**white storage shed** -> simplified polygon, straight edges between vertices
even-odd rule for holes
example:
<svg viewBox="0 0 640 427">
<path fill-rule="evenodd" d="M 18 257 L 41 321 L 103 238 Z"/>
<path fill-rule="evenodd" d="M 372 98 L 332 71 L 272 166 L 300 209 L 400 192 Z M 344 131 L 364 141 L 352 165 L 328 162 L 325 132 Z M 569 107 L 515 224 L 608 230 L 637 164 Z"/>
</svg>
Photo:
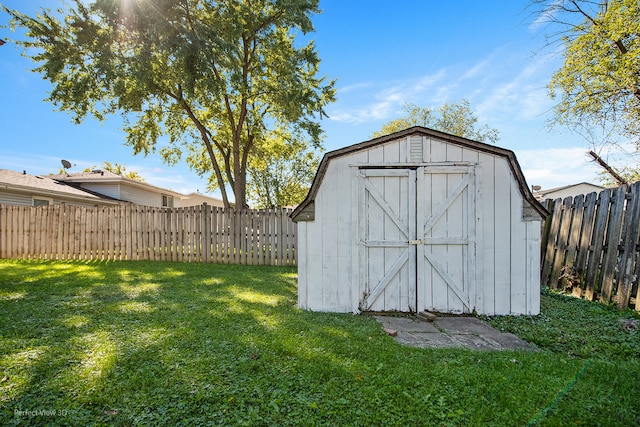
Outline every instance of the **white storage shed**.
<svg viewBox="0 0 640 427">
<path fill-rule="evenodd" d="M 538 314 L 540 302 L 540 223 L 548 213 L 530 192 L 513 151 L 420 127 L 413 128 L 327 153 L 322 160 L 307 197 L 290 215 L 298 224 L 298 296 L 300 308 L 318 311 L 345 312 L 376 311 L 470 313 L 493 315 L 518 314 Z"/>
</svg>

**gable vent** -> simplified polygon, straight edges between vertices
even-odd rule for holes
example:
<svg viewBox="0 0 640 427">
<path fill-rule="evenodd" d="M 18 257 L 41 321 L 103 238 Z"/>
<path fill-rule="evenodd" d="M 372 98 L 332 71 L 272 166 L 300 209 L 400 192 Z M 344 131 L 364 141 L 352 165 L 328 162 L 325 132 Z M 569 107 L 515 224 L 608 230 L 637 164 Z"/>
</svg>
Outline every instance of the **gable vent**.
<svg viewBox="0 0 640 427">
<path fill-rule="evenodd" d="M 409 162 L 421 163 L 423 160 L 423 140 L 422 136 L 413 136 L 409 138 Z"/>
</svg>

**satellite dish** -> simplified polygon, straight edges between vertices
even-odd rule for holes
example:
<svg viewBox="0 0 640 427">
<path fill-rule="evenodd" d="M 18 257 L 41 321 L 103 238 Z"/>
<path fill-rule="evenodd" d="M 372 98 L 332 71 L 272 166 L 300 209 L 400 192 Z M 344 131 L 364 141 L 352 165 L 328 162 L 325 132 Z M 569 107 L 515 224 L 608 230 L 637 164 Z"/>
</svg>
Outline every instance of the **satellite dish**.
<svg viewBox="0 0 640 427">
<path fill-rule="evenodd" d="M 72 165 L 71 164 L 69 161 L 63 159 L 62 161 L 61 159 L 61 161 L 63 168 L 67 169 L 71 168 Z"/>
<path fill-rule="evenodd" d="M 537 191 L 541 190 L 541 186 L 537 185 L 533 185 L 532 188 L 533 191 Z"/>
</svg>

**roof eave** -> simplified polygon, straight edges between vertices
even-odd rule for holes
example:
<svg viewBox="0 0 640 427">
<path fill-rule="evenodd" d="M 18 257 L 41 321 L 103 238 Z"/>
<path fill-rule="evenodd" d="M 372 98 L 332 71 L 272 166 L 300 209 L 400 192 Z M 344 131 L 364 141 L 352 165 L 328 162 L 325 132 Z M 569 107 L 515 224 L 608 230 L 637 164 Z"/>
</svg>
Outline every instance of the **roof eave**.
<svg viewBox="0 0 640 427">
<path fill-rule="evenodd" d="M 10 192 L 41 197 L 49 199 L 53 198 L 77 201 L 81 201 L 87 203 L 96 203 L 111 204 L 115 205 L 121 203 L 120 201 L 111 198 L 107 199 L 103 198 L 87 193 L 86 196 L 51 190 L 43 190 L 35 188 L 16 185 L 2 184 L 0 187 Z"/>
</svg>

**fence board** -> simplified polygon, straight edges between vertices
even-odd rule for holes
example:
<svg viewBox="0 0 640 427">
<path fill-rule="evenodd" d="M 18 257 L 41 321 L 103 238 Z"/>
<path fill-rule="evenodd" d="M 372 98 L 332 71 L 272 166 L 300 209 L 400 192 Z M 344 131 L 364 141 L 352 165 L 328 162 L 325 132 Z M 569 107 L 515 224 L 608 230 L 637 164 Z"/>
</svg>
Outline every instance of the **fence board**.
<svg viewBox="0 0 640 427">
<path fill-rule="evenodd" d="M 549 279 L 550 287 L 555 290 L 558 286 L 558 282 L 565 259 L 566 251 L 568 247 L 568 242 L 570 230 L 571 218 L 572 198 L 568 196 L 563 202 L 560 209 L 561 209 L 560 223 L 557 240 L 556 241 L 556 249 Z"/>
<path fill-rule="evenodd" d="M 19 240 L 19 236 L 23 235 L 24 231 L 23 217 L 18 217 L 15 222 L 16 224 L 16 228 L 12 237 L 13 245 L 17 251 L 22 256 L 24 256 L 24 247 L 23 243 Z M 20 209 L 16 207 L 16 211 L 21 214 Z"/>
<path fill-rule="evenodd" d="M 571 212 L 571 220 L 567 252 L 565 263 L 567 265 L 575 266 L 577 258 L 577 254 L 579 246 L 580 234 L 582 230 L 582 224 L 584 213 L 584 195 L 578 195 L 573 200 L 573 204 Z"/>
<path fill-rule="evenodd" d="M 557 243 L 557 237 L 562 216 L 562 199 L 557 199 L 554 201 L 549 200 L 547 204 L 549 206 L 554 207 L 552 214 L 546 222 L 545 228 L 547 231 L 543 239 L 546 243 L 544 250 L 542 274 L 542 282 L 549 286 L 549 278 L 553 264 L 555 252 L 555 247 Z"/>
<path fill-rule="evenodd" d="M 591 247 L 592 232 L 594 225 L 597 197 L 597 192 L 593 192 L 588 194 L 584 201 L 584 213 L 582 225 L 582 231 L 580 235 L 580 240 L 577 258 L 576 257 L 577 272 L 582 275 L 585 273 L 587 266 L 587 262 Z"/>
<path fill-rule="evenodd" d="M 232 227 L 234 231 L 234 246 L 235 250 L 233 259 L 235 264 L 241 264 L 241 234 L 243 225 L 241 219 L 241 215 L 238 214 L 238 212 L 232 212 L 232 222 L 233 226 Z"/>
</svg>

